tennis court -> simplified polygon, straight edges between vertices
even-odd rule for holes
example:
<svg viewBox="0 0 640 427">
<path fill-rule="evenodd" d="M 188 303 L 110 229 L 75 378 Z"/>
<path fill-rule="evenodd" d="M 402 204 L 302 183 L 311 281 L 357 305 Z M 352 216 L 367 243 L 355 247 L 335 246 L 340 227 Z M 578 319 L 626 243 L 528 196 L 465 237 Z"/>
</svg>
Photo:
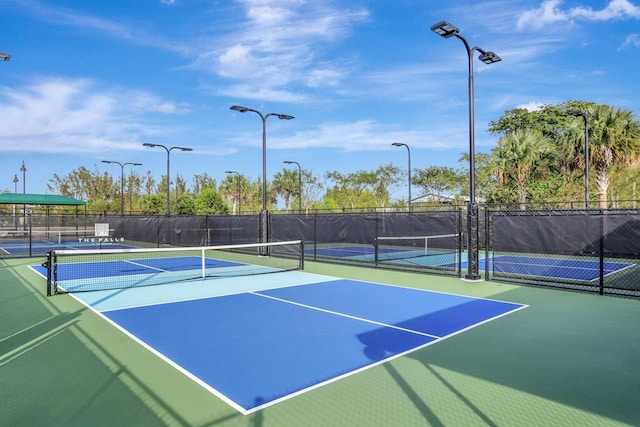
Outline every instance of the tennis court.
<svg viewBox="0 0 640 427">
<path fill-rule="evenodd" d="M 494 282 L 468 283 L 455 278 L 306 261 L 305 270 L 254 276 L 199 280 L 155 286 L 45 297 L 44 280 L 31 266 L 40 264 L 33 259 L 0 260 L 0 378 L 0 410 L 7 425 L 274 426 L 292 426 L 487 425 L 539 425 L 626 426 L 640 423 L 634 396 L 640 385 L 635 356 L 640 350 L 637 330 L 640 308 L 636 300 L 518 286 Z M 451 323 L 475 310 L 486 311 L 485 301 L 513 302 L 526 308 L 467 329 Z M 330 372 L 325 378 L 313 378 L 297 392 L 283 388 L 297 384 L 284 375 L 297 376 L 298 363 L 315 365 L 314 373 Z M 197 375 L 187 374 L 193 354 L 175 355 L 189 345 L 212 365 L 226 364 L 227 373 L 204 365 Z M 338 358 L 366 363 L 364 367 L 339 374 Z M 253 394 L 237 387 L 246 368 L 251 372 Z M 439 331 L 418 329 L 427 320 L 449 327 Z M 416 346 L 404 354 L 399 346 L 412 347 L 406 336 L 412 336 Z M 221 376 L 211 386 L 203 382 L 209 375 Z M 430 345 L 420 331 L 438 336 Z M 203 337 L 220 345 L 206 349 Z M 351 315 L 332 319 L 331 310 Z M 269 371 L 281 374 L 283 380 L 268 378 Z M 331 337 L 334 330 L 340 330 L 340 338 Z M 300 351 L 302 361 L 290 356 Z M 387 324 L 405 328 L 405 334 Z M 186 300 L 178 301 L 190 287 Z M 223 376 L 233 377 L 226 386 Z M 166 339 L 173 334 L 175 345 Z"/>
<path fill-rule="evenodd" d="M 42 254 L 52 250 L 97 249 L 108 247 L 122 249 L 132 247 L 124 243 L 124 238 L 108 237 L 109 229 L 106 230 L 106 235 L 97 235 L 96 231 L 78 230 L 62 230 L 0 229 L 0 253 L 7 255 L 27 255 L 33 253 Z"/>
<path fill-rule="evenodd" d="M 522 304 L 448 294 L 292 271 L 264 270 L 264 265 L 252 265 L 220 259 L 174 256 L 165 256 L 169 251 L 145 250 L 119 261 L 85 262 L 82 252 L 69 253 L 71 259 L 80 258 L 81 262 L 66 262 L 58 265 L 58 287 L 66 291 L 104 290 L 78 293 L 73 296 L 105 319 L 241 413 L 246 414 L 423 348 L 481 324 L 524 308 Z M 201 266 L 215 280 L 198 278 Z M 175 272 L 192 275 L 190 280 L 176 280 Z M 45 275 L 44 266 L 32 266 L 35 270 Z M 120 255 L 129 255 L 131 251 L 112 251 Z M 146 286 L 158 277 L 163 281 Z M 148 258 L 139 257 L 142 253 L 155 255 Z M 279 244 L 269 247 L 274 252 Z"/>
<path fill-rule="evenodd" d="M 490 274 L 497 274 L 523 276 L 533 276 L 564 280 L 587 281 L 591 282 L 597 280 L 600 276 L 600 261 L 591 259 L 573 259 L 558 257 L 507 255 L 494 255 L 487 260 L 481 257 L 478 262 L 480 271 L 484 271 L 488 263 Z M 603 263 L 603 276 L 607 276 L 635 266 L 633 263 L 615 262 L 608 261 Z M 467 262 L 463 260 L 462 267 L 467 268 Z"/>
</svg>

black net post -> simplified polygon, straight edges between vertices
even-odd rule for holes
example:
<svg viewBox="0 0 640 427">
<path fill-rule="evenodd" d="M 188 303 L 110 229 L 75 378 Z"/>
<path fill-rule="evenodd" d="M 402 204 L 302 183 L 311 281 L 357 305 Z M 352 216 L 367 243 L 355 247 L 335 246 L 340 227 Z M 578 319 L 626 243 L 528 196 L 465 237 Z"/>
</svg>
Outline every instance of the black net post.
<svg viewBox="0 0 640 427">
<path fill-rule="evenodd" d="M 379 245 L 378 243 L 379 241 L 376 237 L 374 240 L 374 265 L 377 266 L 378 266 L 379 258 Z"/>
<path fill-rule="evenodd" d="M 260 214 L 260 243 L 267 243 L 269 240 L 268 227 L 269 215 L 268 210 L 262 210 Z M 269 256 L 269 248 L 266 246 L 261 249 L 263 256 Z"/>
<path fill-rule="evenodd" d="M 43 267 L 45 267 L 47 271 L 47 296 L 52 296 L 53 291 L 52 287 L 52 276 L 51 272 L 52 260 L 52 251 L 48 251 L 47 254 L 47 260 L 43 265 Z"/>
</svg>

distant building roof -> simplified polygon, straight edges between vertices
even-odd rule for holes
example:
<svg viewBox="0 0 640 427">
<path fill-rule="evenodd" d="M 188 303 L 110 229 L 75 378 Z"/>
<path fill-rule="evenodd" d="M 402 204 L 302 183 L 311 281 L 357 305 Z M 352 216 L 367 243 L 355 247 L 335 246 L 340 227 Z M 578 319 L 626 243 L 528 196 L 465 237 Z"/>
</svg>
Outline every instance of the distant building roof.
<svg viewBox="0 0 640 427">
<path fill-rule="evenodd" d="M 73 206 L 86 205 L 87 202 L 69 197 L 58 195 L 36 194 L 5 193 L 0 193 L 0 204 L 18 204 L 41 205 L 71 205 Z"/>
</svg>

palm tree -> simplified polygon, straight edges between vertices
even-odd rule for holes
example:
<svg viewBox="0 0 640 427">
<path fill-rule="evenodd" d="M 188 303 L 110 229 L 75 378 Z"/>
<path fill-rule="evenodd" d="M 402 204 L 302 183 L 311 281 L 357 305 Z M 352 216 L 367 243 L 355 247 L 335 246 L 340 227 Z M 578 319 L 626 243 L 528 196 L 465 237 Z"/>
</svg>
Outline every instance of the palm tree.
<svg viewBox="0 0 640 427">
<path fill-rule="evenodd" d="M 232 214 L 236 215 L 237 208 L 240 204 L 240 201 L 242 197 L 242 191 L 240 188 L 240 195 L 238 188 L 238 179 L 240 179 L 240 185 L 242 185 L 242 180 L 241 176 L 239 176 L 228 174 L 225 178 L 220 184 L 218 191 L 221 196 L 232 201 Z"/>
<path fill-rule="evenodd" d="M 586 109 L 589 136 L 590 154 L 589 159 L 595 170 L 596 182 L 601 208 L 607 208 L 607 192 L 610 182 L 610 176 L 609 172 L 612 166 L 618 165 L 632 167 L 640 164 L 640 123 L 634 119 L 633 112 L 627 109 L 615 108 L 609 105 L 597 105 Z"/>
<path fill-rule="evenodd" d="M 554 153 L 553 145 L 550 140 L 539 131 L 528 129 L 512 131 L 499 139 L 498 145 L 494 150 L 494 154 L 497 158 L 498 169 L 497 174 L 501 184 L 505 184 L 512 179 L 516 181 L 518 201 L 522 210 L 526 209 L 527 183 L 534 173 L 542 174 L 548 165 Z"/>
<path fill-rule="evenodd" d="M 283 170 L 275 174 L 272 184 L 272 190 L 275 195 L 279 195 L 283 197 L 285 201 L 285 209 L 288 210 L 291 196 L 299 193 L 299 188 L 298 173 L 292 170 L 283 167 Z"/>
</svg>

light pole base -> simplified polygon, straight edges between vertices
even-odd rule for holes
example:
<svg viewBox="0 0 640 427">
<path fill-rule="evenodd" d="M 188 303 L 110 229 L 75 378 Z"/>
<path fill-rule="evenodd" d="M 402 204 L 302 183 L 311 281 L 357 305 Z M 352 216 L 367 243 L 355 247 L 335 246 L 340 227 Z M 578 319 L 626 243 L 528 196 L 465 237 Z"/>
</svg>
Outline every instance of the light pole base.
<svg viewBox="0 0 640 427">
<path fill-rule="evenodd" d="M 483 281 L 482 276 L 478 275 L 468 274 L 464 276 L 465 277 L 461 280 L 472 282 L 478 282 Z"/>
</svg>

